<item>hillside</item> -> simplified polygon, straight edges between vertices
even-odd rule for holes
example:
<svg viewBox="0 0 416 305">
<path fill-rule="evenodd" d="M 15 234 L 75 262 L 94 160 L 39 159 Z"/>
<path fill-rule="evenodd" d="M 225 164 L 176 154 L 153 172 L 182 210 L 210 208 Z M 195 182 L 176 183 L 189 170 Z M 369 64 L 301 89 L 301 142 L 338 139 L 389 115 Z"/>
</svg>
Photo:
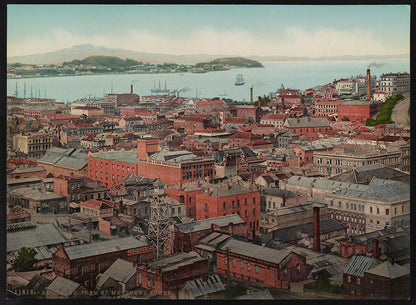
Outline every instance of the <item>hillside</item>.
<svg viewBox="0 0 416 305">
<path fill-rule="evenodd" d="M 241 57 L 228 57 L 226 58 L 221 58 L 213 60 L 209 62 L 200 63 L 196 64 L 196 67 L 201 67 L 211 65 L 218 65 L 236 67 L 240 68 L 247 67 L 263 67 L 263 66 L 260 62 Z"/>
<path fill-rule="evenodd" d="M 82 65 L 87 66 L 92 66 L 108 68 L 113 69 L 111 70 L 118 69 L 125 69 L 142 64 L 141 62 L 131 59 L 122 59 L 117 57 L 111 56 L 90 56 L 82 60 L 73 60 L 69 62 L 64 62 L 62 66 L 78 66 Z"/>
</svg>

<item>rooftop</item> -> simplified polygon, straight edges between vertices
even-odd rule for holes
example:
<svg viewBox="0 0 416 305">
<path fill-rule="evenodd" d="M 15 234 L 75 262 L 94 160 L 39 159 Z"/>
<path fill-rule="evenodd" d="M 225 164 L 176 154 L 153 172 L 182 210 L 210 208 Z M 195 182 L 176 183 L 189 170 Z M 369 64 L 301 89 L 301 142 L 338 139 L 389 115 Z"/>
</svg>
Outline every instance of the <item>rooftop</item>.
<svg viewBox="0 0 416 305">
<path fill-rule="evenodd" d="M 67 167 L 79 170 L 83 168 L 87 165 L 88 155 L 80 150 L 74 148 L 66 149 L 56 147 L 52 147 L 46 151 L 45 155 L 44 155 L 37 161 L 41 163 L 53 164 L 57 165 Z"/>
<path fill-rule="evenodd" d="M 410 271 L 401 266 L 397 264 L 393 264 L 389 261 L 386 261 L 371 269 L 367 270 L 367 274 L 368 273 L 388 278 L 393 279 L 408 275 L 410 274 Z"/>
<path fill-rule="evenodd" d="M 177 269 L 180 267 L 194 263 L 200 261 L 206 260 L 206 258 L 202 258 L 198 256 L 195 252 L 190 252 L 188 253 L 177 253 L 158 259 L 152 261 L 148 263 L 148 269 L 152 272 L 156 272 L 156 267 L 160 267 L 161 272 L 165 272 Z"/>
<path fill-rule="evenodd" d="M 309 223 L 276 230 L 273 231 L 273 239 L 276 241 L 282 242 L 284 243 L 299 240 L 303 238 L 313 236 L 314 232 L 313 227 L 313 223 Z M 332 219 L 327 219 L 329 220 L 320 221 L 320 234 L 324 234 L 337 231 L 343 230 L 347 229 L 342 224 Z"/>
<path fill-rule="evenodd" d="M 330 127 L 330 125 L 327 119 L 326 118 L 314 117 L 303 117 L 299 118 L 287 118 L 285 123 L 284 125 L 291 128 L 302 128 L 321 127 Z"/>
<path fill-rule="evenodd" d="M 137 164 L 138 160 L 136 152 L 116 151 L 113 151 L 109 152 L 104 152 L 93 154 L 91 154 L 91 157 L 108 160 L 122 162 L 126 163 Z"/>
<path fill-rule="evenodd" d="M 285 258 L 291 254 L 287 251 L 283 251 L 264 247 L 250 243 L 237 240 L 233 238 L 231 238 L 220 247 L 221 250 L 227 250 L 232 253 L 240 254 L 249 257 L 259 259 L 261 260 L 278 264 Z"/>
<path fill-rule="evenodd" d="M 35 167 L 23 167 L 17 168 L 10 173 L 10 174 L 14 174 L 29 173 L 34 172 L 45 171 L 45 168 L 41 166 L 42 167 L 37 167 L 37 166 Z"/>
<path fill-rule="evenodd" d="M 364 272 L 378 264 L 377 261 L 370 257 L 362 256 L 353 256 L 350 260 L 348 264 L 343 272 L 345 274 L 361 277 L 365 276 L 364 275 Z"/>
<path fill-rule="evenodd" d="M 158 151 L 154 153 L 150 156 L 150 159 L 157 161 L 172 162 L 178 162 L 190 160 L 194 159 L 196 156 L 191 152 L 184 150 L 180 150 L 178 151 Z"/>
<path fill-rule="evenodd" d="M 10 195 L 19 196 L 36 201 L 60 200 L 66 199 L 65 198 L 65 197 L 61 195 L 55 193 L 42 190 L 39 189 L 35 187 L 31 187 L 23 186 L 24 187 L 19 187 L 9 192 Z"/>
<path fill-rule="evenodd" d="M 219 198 L 224 197 L 242 194 L 245 194 L 255 192 L 259 192 L 258 190 L 252 189 L 247 188 L 239 184 L 232 183 L 228 183 L 228 184 L 223 186 L 215 185 L 215 187 L 210 187 L 205 189 L 207 190 L 200 195 L 206 195 Z"/>
<path fill-rule="evenodd" d="M 136 269 L 133 263 L 124 260 L 119 258 L 107 269 L 104 273 L 97 276 L 97 287 L 100 287 L 110 278 L 118 282 L 127 283 L 136 273 Z"/>
<path fill-rule="evenodd" d="M 184 233 L 194 232 L 209 229 L 211 226 L 211 224 L 215 224 L 221 227 L 229 225 L 231 223 L 235 224 L 239 224 L 244 223 L 244 222 L 238 214 L 233 214 L 229 215 L 223 216 L 218 217 L 210 218 L 192 222 L 181 224 L 176 224 L 176 226 L 179 230 L 180 231 Z"/>
<path fill-rule="evenodd" d="M 29 247 L 33 248 L 47 245 L 58 244 L 67 240 L 53 224 L 42 224 L 32 229 L 22 231 L 14 232 L 7 232 L 7 252 L 12 251 L 20 249 L 22 247 Z"/>
<path fill-rule="evenodd" d="M 51 291 L 59 295 L 67 297 L 71 296 L 81 285 L 80 284 L 63 277 L 59 276 L 57 276 L 53 281 L 47 288 L 47 290 Z"/>
<path fill-rule="evenodd" d="M 224 284 L 223 284 L 218 275 L 210 275 L 205 281 L 203 278 L 199 278 L 194 280 L 188 281 L 185 284 L 190 290 L 194 298 L 198 297 L 203 296 L 225 290 Z"/>
<path fill-rule="evenodd" d="M 121 251 L 147 246 L 148 244 L 144 242 L 131 237 L 124 237 L 126 238 L 121 238 L 89 244 L 74 246 L 65 248 L 65 251 L 70 259 L 72 260 L 86 257 L 99 255 L 112 252 Z"/>
</svg>

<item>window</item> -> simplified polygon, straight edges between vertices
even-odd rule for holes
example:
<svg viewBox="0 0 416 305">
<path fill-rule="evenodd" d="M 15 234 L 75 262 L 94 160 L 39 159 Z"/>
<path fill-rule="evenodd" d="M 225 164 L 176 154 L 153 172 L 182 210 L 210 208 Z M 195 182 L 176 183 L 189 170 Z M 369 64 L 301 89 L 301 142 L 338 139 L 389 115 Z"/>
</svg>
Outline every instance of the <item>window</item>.
<svg viewBox="0 0 416 305">
<path fill-rule="evenodd" d="M 255 266 L 255 272 L 258 273 L 259 271 L 259 266 Z"/>
<path fill-rule="evenodd" d="M 232 208 L 235 208 L 234 199 L 232 202 Z"/>
<path fill-rule="evenodd" d="M 249 263 L 247 263 L 247 269 L 249 272 L 251 268 L 251 264 Z"/>
<path fill-rule="evenodd" d="M 369 283 L 372 283 L 370 284 L 374 283 L 374 279 L 373 278 L 369 278 Z"/>
<path fill-rule="evenodd" d="M 357 277 L 357 285 L 360 285 L 360 279 L 361 278 Z"/>
<path fill-rule="evenodd" d="M 101 264 L 97 263 L 95 265 L 95 272 L 98 273 L 100 272 L 100 265 Z"/>
<path fill-rule="evenodd" d="M 352 282 L 351 281 L 351 276 L 349 275 L 348 274 L 347 279 L 348 283 Z"/>
<path fill-rule="evenodd" d="M 254 196 L 253 198 L 253 204 L 257 203 L 256 202 L 256 198 Z"/>
<path fill-rule="evenodd" d="M 379 214 L 379 208 L 377 206 L 377 214 Z"/>
<path fill-rule="evenodd" d="M 287 268 L 285 268 L 284 270 L 284 274 L 286 277 L 287 273 Z"/>
<path fill-rule="evenodd" d="M 256 214 L 256 209 L 254 207 L 253 212 L 253 216 L 257 215 Z"/>
<path fill-rule="evenodd" d="M 299 262 L 296 266 L 297 271 L 300 272 L 301 269 L 300 264 Z"/>
<path fill-rule="evenodd" d="M 225 264 L 228 264 L 228 260 L 226 256 L 224 259 Z"/>
<path fill-rule="evenodd" d="M 386 215 L 389 215 L 389 209 L 386 209 Z"/>
<path fill-rule="evenodd" d="M 246 197 L 245 199 L 245 204 L 247 207 L 247 201 L 248 201 Z"/>
<path fill-rule="evenodd" d="M 223 208 L 225 211 L 226 207 L 226 202 L 223 202 Z"/>
<path fill-rule="evenodd" d="M 83 274 L 83 270 L 82 266 L 78 266 L 78 276 L 82 276 Z"/>
<path fill-rule="evenodd" d="M 370 213 L 374 212 L 373 211 L 373 209 L 370 205 Z"/>
<path fill-rule="evenodd" d="M 245 217 L 249 216 L 248 215 L 248 210 L 245 210 Z"/>
<path fill-rule="evenodd" d="M 205 203 L 204 210 L 204 211 L 208 211 L 207 203 Z"/>
<path fill-rule="evenodd" d="M 234 258 L 232 261 L 232 265 L 235 266 L 236 262 Z"/>
<path fill-rule="evenodd" d="M 240 267 L 242 270 L 244 266 L 244 262 L 242 260 L 240 263 Z"/>
</svg>

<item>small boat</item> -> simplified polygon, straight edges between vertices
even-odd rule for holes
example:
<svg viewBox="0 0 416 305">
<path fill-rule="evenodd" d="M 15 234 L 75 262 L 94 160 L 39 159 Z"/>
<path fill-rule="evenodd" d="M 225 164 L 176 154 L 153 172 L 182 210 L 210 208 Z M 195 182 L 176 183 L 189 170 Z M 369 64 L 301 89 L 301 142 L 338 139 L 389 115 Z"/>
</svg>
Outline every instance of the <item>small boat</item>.
<svg viewBox="0 0 416 305">
<path fill-rule="evenodd" d="M 154 89 L 151 89 L 151 92 L 154 93 L 166 93 L 170 92 L 170 89 L 167 89 L 166 80 L 165 81 L 165 89 L 161 89 L 160 83 L 160 79 L 159 82 L 159 88 L 155 88 L 155 83 L 154 85 Z"/>
<path fill-rule="evenodd" d="M 240 85 L 244 85 L 245 83 L 245 82 L 244 78 L 242 74 L 238 74 L 236 77 L 235 85 L 237 86 Z"/>
</svg>

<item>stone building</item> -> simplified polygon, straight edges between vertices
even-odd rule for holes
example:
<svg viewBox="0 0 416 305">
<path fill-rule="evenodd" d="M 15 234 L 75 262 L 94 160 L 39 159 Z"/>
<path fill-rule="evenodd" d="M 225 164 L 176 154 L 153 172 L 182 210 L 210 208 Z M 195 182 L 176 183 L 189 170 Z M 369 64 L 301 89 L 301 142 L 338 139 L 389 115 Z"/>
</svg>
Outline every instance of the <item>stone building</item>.
<svg viewBox="0 0 416 305">
<path fill-rule="evenodd" d="M 14 150 L 22 153 L 27 154 L 28 158 L 40 158 L 45 154 L 47 150 L 51 148 L 53 144 L 53 136 L 51 133 L 37 132 L 31 132 L 24 134 L 15 134 L 13 137 L 13 148 Z"/>
<path fill-rule="evenodd" d="M 402 94 L 410 91 L 410 74 L 405 72 L 406 73 L 392 73 L 382 74 L 380 77 L 379 86 L 379 90 L 380 90 L 387 93 L 389 97 L 398 94 Z"/>
</svg>

